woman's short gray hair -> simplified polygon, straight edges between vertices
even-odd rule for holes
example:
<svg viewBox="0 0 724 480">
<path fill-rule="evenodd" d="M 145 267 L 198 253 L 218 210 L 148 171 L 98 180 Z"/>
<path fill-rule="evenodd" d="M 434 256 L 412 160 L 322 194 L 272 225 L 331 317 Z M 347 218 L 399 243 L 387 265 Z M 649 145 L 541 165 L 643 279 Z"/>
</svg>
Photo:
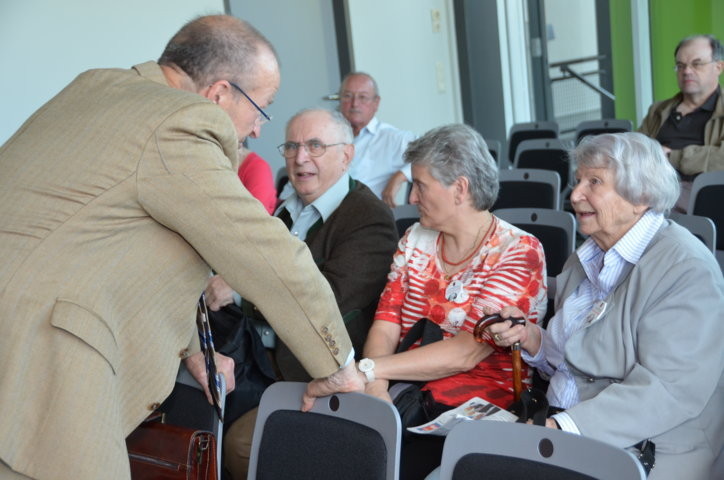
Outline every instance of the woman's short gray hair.
<svg viewBox="0 0 724 480">
<path fill-rule="evenodd" d="M 404 155 L 406 163 L 428 166 L 431 176 L 447 187 L 460 177 L 467 177 L 474 207 L 478 210 L 489 210 L 496 201 L 499 189 L 498 168 L 482 136 L 472 128 L 463 124 L 451 124 L 433 129 L 409 144 Z"/>
<path fill-rule="evenodd" d="M 606 134 L 586 138 L 569 154 L 574 167 L 595 168 L 604 168 L 612 170 L 614 175 L 616 192 L 633 205 L 645 205 L 660 213 L 666 213 L 673 207 L 679 196 L 679 186 L 678 175 L 666 157 L 660 143 L 642 134 L 634 132 Z"/>
</svg>

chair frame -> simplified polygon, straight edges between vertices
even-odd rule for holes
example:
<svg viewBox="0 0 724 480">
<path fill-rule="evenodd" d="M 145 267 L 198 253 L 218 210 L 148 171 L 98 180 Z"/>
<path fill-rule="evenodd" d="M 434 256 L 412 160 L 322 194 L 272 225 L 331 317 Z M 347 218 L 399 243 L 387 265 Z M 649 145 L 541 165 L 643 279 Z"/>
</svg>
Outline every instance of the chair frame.
<svg viewBox="0 0 724 480">
<path fill-rule="evenodd" d="M 568 149 L 563 142 L 559 138 L 550 139 L 531 139 L 522 141 L 518 144 L 514 161 L 514 168 L 531 169 L 543 169 L 536 166 L 520 166 L 520 159 L 524 152 L 534 150 L 545 150 L 560 151 L 567 157 Z M 570 180 L 573 176 L 572 165 L 567 160 L 568 169 L 567 176 L 569 181 L 565 182 L 561 179 L 561 187 L 562 197 L 565 197 L 566 193 L 569 189 Z"/>
<path fill-rule="evenodd" d="M 311 412 L 345 419 L 368 427 L 380 433 L 385 440 L 387 455 L 386 479 L 395 480 L 399 477 L 399 466 L 402 431 L 399 414 L 393 405 L 375 397 L 359 393 L 345 393 L 317 398 Z M 249 466 L 248 479 L 255 479 L 257 475 L 257 466 L 259 450 L 266 421 L 273 412 L 280 410 L 299 410 L 301 406 L 301 398 L 308 384 L 300 382 L 276 382 L 267 388 L 261 398 L 253 436 Z M 332 455 L 334 452 L 320 452 L 320 455 Z"/>
<path fill-rule="evenodd" d="M 691 215 L 695 215 L 694 210 L 697 195 L 703 188 L 714 185 L 724 185 L 724 170 L 720 170 L 718 171 L 705 172 L 699 175 L 693 181 L 689 203 L 687 210 L 687 214 Z"/>
<path fill-rule="evenodd" d="M 591 135 L 585 132 L 601 130 L 606 130 L 611 129 L 605 133 L 616 133 L 632 131 L 633 125 L 631 121 L 627 119 L 600 119 L 598 120 L 584 121 L 579 123 L 576 128 L 575 142 L 576 146 L 581 141 L 583 137 Z"/>
<path fill-rule="evenodd" d="M 491 139 L 490 140 L 486 139 L 485 141 L 487 145 L 489 151 L 493 157 L 497 164 L 499 169 L 502 168 L 508 168 L 508 166 L 503 167 L 503 162 L 504 160 L 502 156 L 503 152 L 502 149 L 502 145 L 500 141 Z M 495 155 L 492 153 L 495 152 Z"/>
<path fill-rule="evenodd" d="M 694 211 L 698 194 L 703 188 L 714 185 L 724 185 L 724 170 L 701 173 L 695 178 L 692 186 L 687 213 L 690 215 L 695 215 Z M 724 272 L 724 250 L 715 249 L 715 256 L 723 272 Z M 714 221 L 715 226 L 718 224 Z"/>
<path fill-rule="evenodd" d="M 567 469 L 603 480 L 622 480 L 645 479 L 646 475 L 640 462 L 629 452 L 598 440 L 554 429 L 518 423 L 480 420 L 465 422 L 456 425 L 448 435 L 445 441 L 439 478 L 441 480 L 451 480 L 456 465 L 461 458 L 468 454 L 482 453 L 530 460 L 538 463 Z M 553 450 L 545 451 L 550 446 Z"/>
<path fill-rule="evenodd" d="M 514 136 L 520 132 L 528 131 L 555 132 L 552 137 L 548 133 L 546 137 L 534 137 L 536 138 L 558 138 L 559 134 L 559 126 L 557 122 L 553 121 L 539 121 L 535 122 L 531 122 L 519 123 L 512 125 L 509 131 L 507 143 L 507 158 L 511 165 L 514 163 L 516 151 L 520 144 L 520 140 L 513 145 Z"/>
<path fill-rule="evenodd" d="M 411 218 L 419 218 L 420 216 L 419 211 L 417 206 L 412 204 L 404 204 L 396 206 L 392 209 L 393 213 L 394 220 L 402 219 Z"/>
<path fill-rule="evenodd" d="M 670 212 L 669 219 L 688 229 L 692 234 L 701 236 L 702 241 L 712 253 L 716 254 L 716 226 L 711 218 L 697 215 L 686 214 L 675 212 Z"/>
<path fill-rule="evenodd" d="M 400 231 L 399 221 L 404 220 L 411 219 L 415 221 L 411 223 L 419 222 L 420 215 L 419 210 L 417 206 L 412 204 L 403 204 L 397 206 L 393 208 L 393 215 L 395 222 L 396 229 L 400 238 L 404 235 L 405 231 Z"/>
<path fill-rule="evenodd" d="M 560 210 L 528 208 L 505 208 L 494 211 L 494 214 L 505 221 L 514 225 L 527 224 L 538 224 L 557 227 L 565 231 L 569 244 L 566 249 L 568 256 L 572 255 L 575 250 L 576 234 L 577 223 L 575 217 L 569 212 Z M 556 287 L 555 280 L 555 276 L 548 275 L 547 282 L 549 298 L 554 298 Z"/>
<path fill-rule="evenodd" d="M 516 168 L 508 170 L 499 170 L 499 184 L 510 181 L 515 182 L 535 182 L 549 184 L 553 189 L 553 205 L 549 208 L 556 209 L 560 209 L 561 188 L 560 187 L 561 183 L 560 176 L 557 172 L 551 170 L 537 169 L 518 169 Z M 546 208 L 544 207 L 519 207 L 522 208 Z M 508 208 L 516 208 L 514 207 L 503 207 L 503 209 Z"/>
</svg>

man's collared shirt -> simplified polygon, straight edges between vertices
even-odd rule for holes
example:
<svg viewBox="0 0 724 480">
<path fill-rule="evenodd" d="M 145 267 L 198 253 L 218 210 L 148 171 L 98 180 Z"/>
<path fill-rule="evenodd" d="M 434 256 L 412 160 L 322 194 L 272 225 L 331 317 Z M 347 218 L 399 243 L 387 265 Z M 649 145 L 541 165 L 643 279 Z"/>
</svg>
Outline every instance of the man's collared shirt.
<svg viewBox="0 0 724 480">
<path fill-rule="evenodd" d="M 301 240 L 305 241 L 309 231 L 318 221 L 325 222 L 340 205 L 350 190 L 350 174 L 344 173 L 331 187 L 313 202 L 305 206 L 301 199 L 295 192 L 282 203 L 275 213 L 275 216 L 279 216 L 280 212 L 285 208 L 289 213 L 291 218 L 292 224 L 290 232 Z"/>
<path fill-rule="evenodd" d="M 403 156 L 409 142 L 416 138 L 413 133 L 399 129 L 391 125 L 381 122 L 375 116 L 360 132 L 354 139 L 355 153 L 350 172 L 351 176 L 365 184 L 380 198 L 384 189 L 392 175 L 401 170 L 411 182 L 411 166 L 405 163 Z"/>
<path fill-rule="evenodd" d="M 656 140 L 663 145 L 675 150 L 680 150 L 690 145 L 704 145 L 705 141 L 705 125 L 710 119 L 715 109 L 720 93 L 720 87 L 719 86 L 701 106 L 687 115 L 683 115 L 676 111 L 676 107 L 674 107 L 666 120 L 665 120 L 656 136 Z"/>
<path fill-rule="evenodd" d="M 625 273 L 639 261 L 644 251 L 664 221 L 663 215 L 649 210 L 642 217 L 609 251 L 604 251 L 589 237 L 576 252 L 586 275 L 584 281 L 564 302 L 562 307 L 551 320 L 546 330 L 541 330 L 542 336 L 541 347 L 534 358 L 523 351 L 523 357 L 526 362 L 551 376 L 547 395 L 550 405 L 566 409 L 576 405 L 580 400 L 574 378 L 565 361 L 565 344 L 574 333 L 584 327 L 587 321 L 594 316 L 603 314 L 605 310 L 605 300 L 620 282 Z M 553 416 L 564 431 L 580 433 L 575 424 L 568 414 L 562 412 Z"/>
</svg>

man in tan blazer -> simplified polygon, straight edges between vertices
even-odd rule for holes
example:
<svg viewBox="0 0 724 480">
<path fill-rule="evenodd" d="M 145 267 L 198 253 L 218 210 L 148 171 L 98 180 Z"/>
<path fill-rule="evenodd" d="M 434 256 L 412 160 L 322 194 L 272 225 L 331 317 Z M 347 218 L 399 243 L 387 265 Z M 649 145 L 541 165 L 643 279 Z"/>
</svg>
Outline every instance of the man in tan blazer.
<svg viewBox="0 0 724 480">
<path fill-rule="evenodd" d="M 232 287 L 255 303 L 313 377 L 330 377 L 310 384 L 303 408 L 309 409 L 314 396 L 363 387 L 351 357 L 351 345 L 330 288 L 319 272 L 304 244 L 290 236 L 282 222 L 274 218 L 243 188 L 236 175 L 238 140 L 259 134 L 262 110 L 271 102 L 280 82 L 276 56 L 270 44 L 251 26 L 233 17 L 213 16 L 192 20 L 173 37 L 158 63 L 148 62 L 126 70 L 94 70 L 83 73 L 37 112 L 0 149 L 0 355 L 0 478 L 75 479 L 128 479 L 130 475 L 124 438 L 170 393 L 181 357 L 201 379 L 194 307 L 212 268 L 224 276 Z"/>
</svg>

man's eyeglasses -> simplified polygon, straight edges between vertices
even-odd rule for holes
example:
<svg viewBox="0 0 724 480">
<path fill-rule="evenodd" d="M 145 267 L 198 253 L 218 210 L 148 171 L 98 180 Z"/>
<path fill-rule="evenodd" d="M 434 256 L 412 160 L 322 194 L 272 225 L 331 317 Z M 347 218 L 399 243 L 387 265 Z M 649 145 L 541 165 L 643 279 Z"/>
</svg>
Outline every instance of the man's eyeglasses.
<svg viewBox="0 0 724 480">
<path fill-rule="evenodd" d="M 303 146 L 307 152 L 312 157 L 318 157 L 324 154 L 328 147 L 347 144 L 343 142 L 331 144 L 325 144 L 318 140 L 309 140 L 301 144 L 297 142 L 285 142 L 277 147 L 282 156 L 290 159 L 296 157 L 301 146 Z"/>
<path fill-rule="evenodd" d="M 694 71 L 701 71 L 706 65 L 717 62 L 716 60 L 708 61 L 700 61 L 696 60 L 689 64 L 680 62 L 675 63 L 674 72 L 680 72 L 685 71 L 687 67 L 691 67 Z"/>
<path fill-rule="evenodd" d="M 257 120 L 260 125 L 272 120 L 272 117 L 262 110 L 254 100 L 252 100 L 250 96 L 240 87 L 236 84 L 230 81 L 227 81 L 232 87 L 240 92 L 258 111 L 259 115 Z"/>
<path fill-rule="evenodd" d="M 345 92 L 341 94 L 340 93 L 339 98 L 340 102 L 344 102 L 347 103 L 352 102 L 355 98 L 358 103 L 367 104 L 374 100 L 377 97 L 373 95 L 372 96 L 365 93 L 357 94 L 352 93 L 348 92 Z"/>
</svg>

